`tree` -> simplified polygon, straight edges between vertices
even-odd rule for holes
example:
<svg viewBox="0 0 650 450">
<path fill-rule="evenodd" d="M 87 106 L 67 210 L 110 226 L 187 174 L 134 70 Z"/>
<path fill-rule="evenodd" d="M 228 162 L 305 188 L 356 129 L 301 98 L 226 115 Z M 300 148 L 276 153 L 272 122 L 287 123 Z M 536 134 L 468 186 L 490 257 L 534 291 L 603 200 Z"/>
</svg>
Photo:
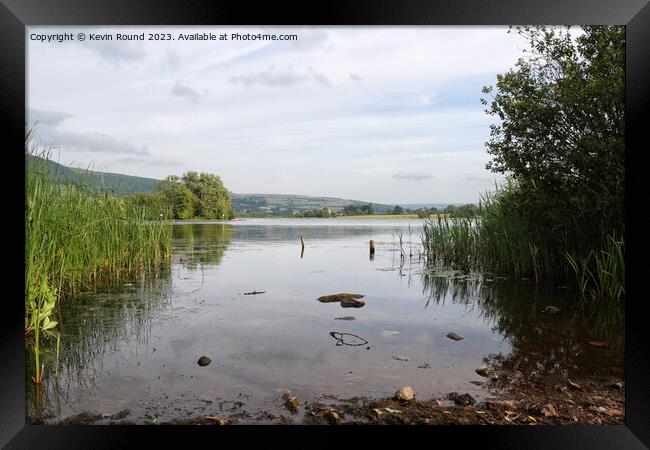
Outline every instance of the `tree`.
<svg viewBox="0 0 650 450">
<path fill-rule="evenodd" d="M 198 173 L 193 171 L 189 171 L 183 175 L 182 180 L 186 188 L 196 197 L 194 212 L 195 216 L 210 219 L 229 219 L 234 217 L 231 204 L 231 196 L 218 175 L 207 173 Z"/>
<path fill-rule="evenodd" d="M 173 219 L 187 219 L 193 217 L 196 206 L 196 198 L 177 176 L 169 176 L 162 181 L 158 183 L 157 188 L 158 194 L 171 209 Z"/>
<path fill-rule="evenodd" d="M 403 208 L 398 205 L 396 205 L 393 210 L 392 213 L 394 215 L 399 215 L 403 213 L 404 212 Z"/>
<path fill-rule="evenodd" d="M 568 235 L 588 232 L 587 240 L 623 226 L 624 180 L 624 100 L 625 34 L 622 26 L 586 26 L 582 28 L 583 34 L 574 38 L 569 27 L 557 30 L 528 26 L 515 28 L 516 32 L 527 40 L 530 48 L 509 72 L 497 75 L 496 87 L 484 87 L 483 92 L 492 95 L 492 102 L 481 98 L 487 113 L 498 118 L 501 123 L 491 125 L 491 139 L 486 143 L 488 153 L 493 157 L 486 167 L 492 171 L 508 174 L 517 182 L 526 205 L 525 210 L 529 221 L 549 221 L 548 226 Z M 560 217 L 568 214 L 577 220 L 572 225 Z M 587 231 L 587 223 L 597 224 Z M 578 231 L 575 224 L 578 219 L 580 223 Z"/>
</svg>

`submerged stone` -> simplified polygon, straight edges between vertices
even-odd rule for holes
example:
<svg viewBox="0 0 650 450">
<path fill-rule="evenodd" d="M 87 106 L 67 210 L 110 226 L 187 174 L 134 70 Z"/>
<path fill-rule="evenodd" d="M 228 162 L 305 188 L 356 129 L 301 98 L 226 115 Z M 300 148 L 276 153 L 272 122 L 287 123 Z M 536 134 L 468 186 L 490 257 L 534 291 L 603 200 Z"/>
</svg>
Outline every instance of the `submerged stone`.
<svg viewBox="0 0 650 450">
<path fill-rule="evenodd" d="M 359 299 L 365 296 L 361 294 L 339 293 L 337 294 L 321 296 L 317 300 L 323 303 L 340 302 L 341 307 L 361 307 L 365 305 L 365 302 Z"/>
<path fill-rule="evenodd" d="M 561 311 L 560 310 L 558 307 L 557 307 L 550 305 L 544 308 L 542 312 L 548 314 L 555 314 Z"/>
<path fill-rule="evenodd" d="M 206 366 L 210 364 L 211 363 L 211 359 L 206 356 L 201 356 L 198 360 L 197 362 L 199 366 Z"/>
<path fill-rule="evenodd" d="M 457 341 L 464 339 L 463 337 L 455 333 L 451 332 L 446 335 L 447 338 Z"/>
<path fill-rule="evenodd" d="M 359 299 L 365 296 L 361 294 L 340 293 L 336 294 L 321 296 L 317 300 L 323 303 L 335 302 L 339 302 L 345 300 L 355 299 Z"/>
</svg>

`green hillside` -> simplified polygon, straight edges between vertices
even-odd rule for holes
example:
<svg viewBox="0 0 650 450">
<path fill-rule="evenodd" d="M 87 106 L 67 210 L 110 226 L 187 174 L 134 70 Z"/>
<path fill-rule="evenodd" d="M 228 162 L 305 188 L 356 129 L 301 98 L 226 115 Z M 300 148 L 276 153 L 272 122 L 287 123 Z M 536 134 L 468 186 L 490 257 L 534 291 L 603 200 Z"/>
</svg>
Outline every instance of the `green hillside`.
<svg viewBox="0 0 650 450">
<path fill-rule="evenodd" d="M 353 205 L 358 206 L 367 205 L 371 202 L 330 197 L 318 197 L 301 195 L 281 194 L 243 194 L 231 193 L 233 210 L 239 214 L 262 216 L 274 215 L 279 216 L 291 216 L 294 212 L 301 213 L 311 210 L 321 210 L 328 207 L 333 213 L 342 211 L 345 206 Z M 100 191 L 111 189 L 119 195 L 126 195 L 138 192 L 149 193 L 155 191 L 158 179 L 126 175 L 108 172 L 102 172 L 64 166 L 52 161 L 48 161 L 51 172 L 59 183 L 83 184 Z M 448 204 L 444 203 L 426 203 L 421 204 L 398 204 L 403 208 L 412 210 L 423 207 L 428 208 L 435 207 L 443 210 Z M 388 204 L 372 203 L 376 213 L 391 213 L 396 204 Z M 35 156 L 27 155 L 28 163 Z"/>
<path fill-rule="evenodd" d="M 116 194 L 123 195 L 139 192 L 153 192 L 158 181 L 157 179 L 133 176 L 107 172 L 92 171 L 78 168 L 67 167 L 49 160 L 50 172 L 57 182 L 63 184 L 67 183 L 72 185 L 83 184 L 91 187 L 97 190 L 112 189 Z M 26 155 L 28 165 L 35 156 L 30 155 Z"/>
</svg>

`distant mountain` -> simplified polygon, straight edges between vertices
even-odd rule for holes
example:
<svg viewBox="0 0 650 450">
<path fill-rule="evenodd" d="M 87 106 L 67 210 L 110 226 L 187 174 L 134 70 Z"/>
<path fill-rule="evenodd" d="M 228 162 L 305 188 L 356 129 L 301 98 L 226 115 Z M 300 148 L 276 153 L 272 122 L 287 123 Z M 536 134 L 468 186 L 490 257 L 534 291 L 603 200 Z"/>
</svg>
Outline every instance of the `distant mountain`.
<svg viewBox="0 0 650 450">
<path fill-rule="evenodd" d="M 327 207 L 333 212 L 338 211 L 349 205 L 366 205 L 371 202 L 365 201 L 328 197 L 320 197 L 286 194 L 245 194 L 231 193 L 233 208 L 236 213 L 250 213 L 289 214 L 293 211 L 301 212 L 312 209 L 319 210 Z M 106 172 L 102 172 L 64 166 L 53 161 L 48 161 L 49 171 L 59 183 L 80 184 L 85 184 L 100 190 L 109 188 L 119 195 L 125 195 L 137 192 L 154 192 L 157 184 L 160 180 L 156 179 Z M 377 213 L 390 213 L 397 204 L 404 209 L 432 208 L 444 209 L 450 203 L 434 203 L 382 204 L 373 202 L 373 207 Z M 28 154 L 28 162 L 34 163 L 36 159 L 43 160 Z"/>
<path fill-rule="evenodd" d="M 140 177 L 107 172 L 92 171 L 78 168 L 67 167 L 47 159 L 46 163 L 49 167 L 49 173 L 55 180 L 61 184 L 84 184 L 99 190 L 110 188 L 119 195 L 124 195 L 139 192 L 153 192 L 159 180 L 151 178 Z M 35 163 L 37 158 L 41 163 L 46 160 L 29 155 L 27 155 L 27 162 Z"/>
<path fill-rule="evenodd" d="M 312 209 L 320 210 L 327 207 L 334 211 L 342 210 L 346 205 L 366 205 L 371 202 L 329 197 L 317 197 L 301 195 L 283 194 L 242 194 L 232 193 L 233 209 L 237 212 L 270 212 L 278 214 L 296 211 L 300 212 Z M 373 203 L 376 211 L 381 212 L 392 210 L 393 206 Z"/>
</svg>

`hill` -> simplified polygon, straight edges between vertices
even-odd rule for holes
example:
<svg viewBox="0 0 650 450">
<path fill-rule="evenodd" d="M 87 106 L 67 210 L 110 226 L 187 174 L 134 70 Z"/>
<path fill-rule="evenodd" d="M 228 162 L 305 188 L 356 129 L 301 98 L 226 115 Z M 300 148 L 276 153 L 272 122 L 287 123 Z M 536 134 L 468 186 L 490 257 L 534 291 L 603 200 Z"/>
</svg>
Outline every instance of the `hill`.
<svg viewBox="0 0 650 450">
<path fill-rule="evenodd" d="M 245 194 L 231 193 L 233 209 L 237 213 L 243 213 L 255 215 L 290 215 L 294 212 L 302 212 L 310 210 L 321 210 L 328 207 L 333 212 L 341 211 L 346 206 L 350 205 L 361 206 L 371 202 L 331 197 L 318 197 L 302 195 L 282 194 Z M 98 190 L 111 189 L 119 195 L 126 195 L 138 192 L 150 193 L 155 191 L 156 185 L 160 180 L 152 178 L 141 177 L 108 172 L 102 172 L 64 166 L 53 161 L 48 161 L 49 168 L 54 177 L 59 183 L 84 184 Z M 443 209 L 450 203 L 414 203 L 412 204 L 399 204 L 402 208 L 413 210 L 423 207 Z M 390 213 L 397 204 L 390 204 L 372 203 L 376 213 Z M 28 163 L 38 157 L 28 155 Z"/>
<path fill-rule="evenodd" d="M 49 171 L 55 180 L 61 184 L 69 183 L 73 185 L 84 184 L 98 190 L 111 189 L 119 195 L 125 195 L 137 192 L 153 192 L 159 180 L 151 178 L 140 177 L 107 172 L 102 172 L 64 166 L 53 161 L 47 160 Z M 31 155 L 27 155 L 27 163 L 33 163 L 37 157 Z M 42 163 L 43 159 L 38 158 Z"/>
</svg>

